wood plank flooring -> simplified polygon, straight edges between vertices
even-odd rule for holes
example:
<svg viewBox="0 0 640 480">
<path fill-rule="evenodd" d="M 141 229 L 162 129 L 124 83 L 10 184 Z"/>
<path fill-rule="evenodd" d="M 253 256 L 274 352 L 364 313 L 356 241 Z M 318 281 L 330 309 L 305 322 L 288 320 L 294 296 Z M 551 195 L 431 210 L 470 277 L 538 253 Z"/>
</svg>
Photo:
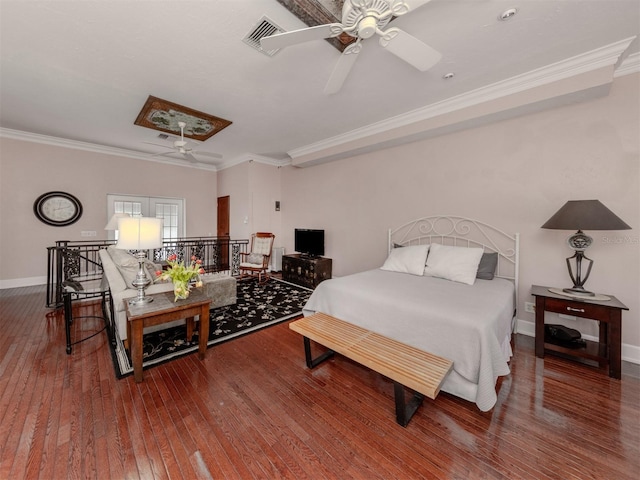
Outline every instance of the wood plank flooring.
<svg viewBox="0 0 640 480">
<path fill-rule="evenodd" d="M 204 362 L 191 355 L 145 371 L 144 382 L 136 385 L 132 376 L 116 380 L 105 332 L 74 347 L 72 355 L 66 355 L 63 312 L 46 309 L 43 286 L 0 290 L 0 479 L 182 479 L 282 479 L 419 479 L 637 479 L 640 468 L 640 380 L 623 373 L 623 380 L 614 380 L 589 367 L 556 357 L 536 359 L 531 338 L 516 336 L 511 375 L 499 381 L 499 402 L 491 412 L 480 413 L 474 405 L 442 392 L 435 402 L 427 399 L 405 429 L 395 423 L 392 382 L 338 355 L 310 372 L 305 366 L 302 339 L 284 323 L 209 349 Z M 100 326 L 97 320 L 76 321 L 74 334 L 85 335 Z M 92 315 L 98 305 L 82 305 L 74 315 Z"/>
</svg>

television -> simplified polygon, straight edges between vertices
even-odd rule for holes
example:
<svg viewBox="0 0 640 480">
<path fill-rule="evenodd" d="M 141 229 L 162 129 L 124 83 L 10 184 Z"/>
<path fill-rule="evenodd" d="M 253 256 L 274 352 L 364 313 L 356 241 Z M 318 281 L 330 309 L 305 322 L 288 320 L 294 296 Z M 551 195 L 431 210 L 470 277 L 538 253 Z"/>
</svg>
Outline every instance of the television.
<svg viewBox="0 0 640 480">
<path fill-rule="evenodd" d="M 300 229 L 296 228 L 294 240 L 295 243 L 294 250 L 305 256 L 313 257 L 324 256 L 324 230 L 314 229 Z"/>
</svg>

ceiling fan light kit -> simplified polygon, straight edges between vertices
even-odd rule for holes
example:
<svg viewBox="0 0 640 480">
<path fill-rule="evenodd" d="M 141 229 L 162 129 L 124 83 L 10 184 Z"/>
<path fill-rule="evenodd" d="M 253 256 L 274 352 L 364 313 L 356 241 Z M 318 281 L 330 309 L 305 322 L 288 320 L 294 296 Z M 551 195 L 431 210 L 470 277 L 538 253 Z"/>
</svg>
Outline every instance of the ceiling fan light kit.
<svg viewBox="0 0 640 480">
<path fill-rule="evenodd" d="M 281 33 L 262 38 L 260 42 L 264 49 L 279 49 L 313 40 L 336 37 L 344 33 L 356 38 L 356 42 L 345 48 L 332 73 L 324 90 L 328 94 L 339 92 L 362 48 L 362 41 L 370 38 L 377 34 L 380 38 L 379 42 L 380 46 L 420 71 L 426 71 L 439 62 L 442 57 L 440 53 L 428 45 L 399 28 L 384 29 L 392 18 L 404 15 L 431 1 L 429 0 L 345 0 L 342 11 L 342 23 L 334 23 Z"/>
<path fill-rule="evenodd" d="M 377 23 L 377 19 L 372 16 L 368 16 L 359 21 L 358 28 L 358 36 L 363 39 L 367 39 L 373 36 L 377 32 L 378 28 Z"/>
</svg>

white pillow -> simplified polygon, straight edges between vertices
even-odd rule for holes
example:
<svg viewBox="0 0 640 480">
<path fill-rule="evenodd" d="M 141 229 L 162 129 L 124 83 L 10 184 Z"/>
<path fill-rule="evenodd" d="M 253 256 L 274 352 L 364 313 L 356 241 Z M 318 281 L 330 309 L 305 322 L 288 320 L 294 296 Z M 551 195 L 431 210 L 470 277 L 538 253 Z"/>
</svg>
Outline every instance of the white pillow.
<svg viewBox="0 0 640 480">
<path fill-rule="evenodd" d="M 483 253 L 483 248 L 473 248 L 449 246 L 445 246 L 438 244 L 432 244 L 424 271 L 424 275 L 441 278 L 470 285 L 474 284 L 479 263 Z"/>
<path fill-rule="evenodd" d="M 109 246 L 107 249 L 117 268 L 126 283 L 128 288 L 133 288 L 132 283 L 136 278 L 139 268 L 139 263 L 137 258 L 125 250 L 119 249 L 113 246 Z M 157 278 L 155 272 L 161 268 L 148 259 L 144 257 L 143 262 L 146 269 L 148 278 L 152 281 L 150 282 L 154 284 Z"/>
<path fill-rule="evenodd" d="M 426 261 L 429 250 L 429 245 L 417 245 L 398 248 L 394 248 L 391 252 L 381 268 L 383 270 L 416 275 L 422 275 L 425 268 Z"/>
</svg>

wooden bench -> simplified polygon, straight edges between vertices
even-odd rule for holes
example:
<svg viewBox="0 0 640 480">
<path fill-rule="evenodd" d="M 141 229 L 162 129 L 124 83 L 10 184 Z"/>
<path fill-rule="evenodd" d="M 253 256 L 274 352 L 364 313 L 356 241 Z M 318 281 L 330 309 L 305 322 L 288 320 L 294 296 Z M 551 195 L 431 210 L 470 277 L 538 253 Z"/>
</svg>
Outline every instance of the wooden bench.
<svg viewBox="0 0 640 480">
<path fill-rule="evenodd" d="M 453 366 L 453 362 L 386 337 L 322 313 L 317 313 L 290 323 L 289 328 L 304 336 L 304 345 L 307 368 L 313 368 L 334 354 L 338 353 L 383 375 L 394 381 L 394 388 L 397 423 L 405 427 L 422 402 L 424 396 L 435 399 L 445 378 Z M 311 354 L 310 340 L 328 348 L 328 350 L 314 359 Z M 414 395 L 408 403 L 405 402 L 404 387 L 413 390 Z"/>
</svg>

